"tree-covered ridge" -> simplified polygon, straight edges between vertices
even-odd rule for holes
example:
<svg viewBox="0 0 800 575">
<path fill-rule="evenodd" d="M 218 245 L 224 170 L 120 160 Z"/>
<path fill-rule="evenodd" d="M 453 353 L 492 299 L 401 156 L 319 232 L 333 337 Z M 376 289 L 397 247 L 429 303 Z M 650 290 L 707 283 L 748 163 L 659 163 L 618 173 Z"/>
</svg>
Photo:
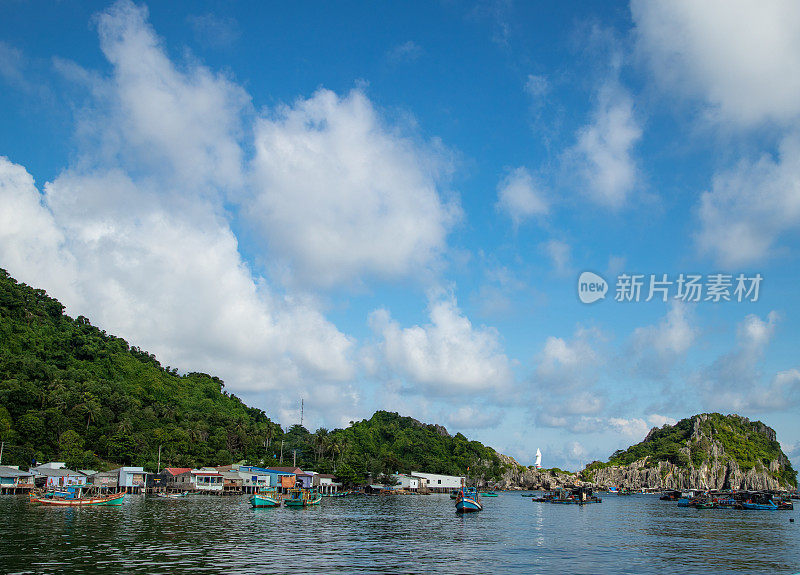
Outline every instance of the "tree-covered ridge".
<svg viewBox="0 0 800 575">
<path fill-rule="evenodd" d="M 699 467 L 716 459 L 720 461 L 735 461 L 744 472 L 752 469 L 771 473 L 784 484 L 797 485 L 797 474 L 788 458 L 783 452 L 773 430 L 759 421 L 752 421 L 737 415 L 724 415 L 717 413 L 707 413 L 680 420 L 674 425 L 665 425 L 660 429 L 654 428 L 643 441 L 624 450 L 618 450 L 605 462 L 592 462 L 583 472 L 590 476 L 593 470 L 613 466 L 625 466 L 647 458 L 648 464 L 655 464 L 660 461 L 666 461 L 682 468 Z M 779 471 L 770 471 L 770 462 L 779 462 Z"/>
<path fill-rule="evenodd" d="M 91 325 L 87 317 L 70 318 L 63 313 L 63 306 L 43 291 L 18 283 L 0 268 L 0 439 L 6 442 L 3 462 L 26 465 L 35 460 L 63 459 L 73 468 L 105 467 L 105 462 L 142 465 L 155 471 L 158 449 L 162 445 L 162 464 L 192 466 L 264 457 L 269 440 L 283 432 L 261 410 L 250 408 L 225 391 L 221 379 L 201 373 L 178 374 L 176 369 L 162 367 L 154 356 Z"/>
<path fill-rule="evenodd" d="M 343 479 L 353 483 L 395 472 L 421 471 L 461 475 L 468 471 L 472 477 L 499 478 L 503 467 L 495 451 L 459 434 L 451 437 L 442 426 L 428 425 L 394 413 L 376 412 L 371 419 L 353 423 L 348 429 L 310 431 L 298 424 L 285 431 L 269 419 L 264 411 L 246 406 L 240 399 L 226 391 L 220 378 L 201 373 L 178 374 L 177 368 L 163 367 L 154 356 L 91 325 L 86 317 L 73 319 L 64 314 L 64 306 L 41 290 L 17 282 L 0 268 L 0 440 L 5 442 L 3 463 L 26 466 L 33 461 L 64 460 L 69 467 L 101 469 L 118 464 L 140 465 L 155 472 L 160 446 L 162 466 L 222 465 L 242 460 L 259 465 L 296 465 L 322 472 L 335 472 Z"/>
<path fill-rule="evenodd" d="M 338 475 L 356 480 L 367 475 L 378 477 L 397 472 L 406 473 L 417 471 L 455 475 L 466 475 L 476 478 L 499 479 L 503 471 L 501 460 L 495 451 L 477 441 L 471 441 L 461 434 L 450 436 L 443 427 L 436 425 L 427 425 L 409 417 L 403 417 L 396 413 L 377 411 L 370 419 L 352 423 L 350 427 L 332 432 L 332 440 L 342 446 L 346 454 L 337 471 Z"/>
</svg>

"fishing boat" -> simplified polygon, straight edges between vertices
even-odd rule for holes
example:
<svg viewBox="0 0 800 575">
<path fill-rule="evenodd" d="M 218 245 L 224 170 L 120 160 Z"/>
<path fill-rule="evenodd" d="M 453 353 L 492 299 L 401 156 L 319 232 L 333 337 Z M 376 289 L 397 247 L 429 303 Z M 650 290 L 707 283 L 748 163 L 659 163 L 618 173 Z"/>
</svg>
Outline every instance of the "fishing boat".
<svg viewBox="0 0 800 575">
<path fill-rule="evenodd" d="M 458 498 L 460 491 L 460 489 L 455 489 L 450 492 L 450 499 L 454 500 Z"/>
<path fill-rule="evenodd" d="M 496 492 L 492 491 L 488 491 L 486 492 L 482 492 L 479 494 L 483 497 L 498 497 L 498 495 Z"/>
<path fill-rule="evenodd" d="M 762 500 L 757 502 L 752 500 L 741 501 L 742 509 L 753 510 L 777 510 L 779 506 L 770 499 L 768 500 Z"/>
<path fill-rule="evenodd" d="M 108 495 L 96 493 L 94 494 L 85 493 L 91 489 L 84 486 L 72 486 L 65 488 L 49 492 L 41 496 L 31 494 L 30 499 L 32 503 L 54 506 L 80 506 L 89 505 L 112 506 L 122 505 L 124 499 L 125 493 L 120 493 Z"/>
<path fill-rule="evenodd" d="M 187 497 L 189 494 L 188 492 L 174 493 L 170 493 L 160 492 L 155 495 L 160 498 L 175 499 Z"/>
<path fill-rule="evenodd" d="M 588 487 L 580 487 L 578 488 L 569 490 L 560 488 L 548 493 L 541 497 L 532 499 L 535 502 L 539 502 L 557 504 L 574 504 L 581 505 L 593 503 L 601 503 L 602 499 L 593 494 L 592 488 Z"/>
<path fill-rule="evenodd" d="M 475 489 L 472 489 L 462 486 L 462 488 L 458 493 L 455 504 L 457 514 L 458 513 L 474 512 L 481 511 L 483 508 L 480 501 L 480 497 Z"/>
<path fill-rule="evenodd" d="M 262 488 L 249 499 L 250 503 L 253 508 L 264 508 L 279 507 L 281 503 L 281 498 L 277 491 L 277 488 Z"/>
<path fill-rule="evenodd" d="M 290 490 L 289 489 L 288 497 L 284 498 L 283 502 L 285 507 L 295 507 L 295 508 L 315 505 L 319 505 L 323 497 L 314 489 L 309 489 L 295 488 Z"/>
</svg>

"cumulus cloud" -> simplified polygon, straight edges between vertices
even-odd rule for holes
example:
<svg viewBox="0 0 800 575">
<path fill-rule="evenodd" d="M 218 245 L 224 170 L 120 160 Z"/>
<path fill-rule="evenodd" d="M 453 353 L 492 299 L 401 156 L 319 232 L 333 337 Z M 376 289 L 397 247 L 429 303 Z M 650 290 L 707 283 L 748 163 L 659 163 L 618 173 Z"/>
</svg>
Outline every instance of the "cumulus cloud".
<svg viewBox="0 0 800 575">
<path fill-rule="evenodd" d="M 797 119 L 800 112 L 800 5 L 792 0 L 777 0 L 764 3 L 748 0 L 695 2 L 691 0 L 657 1 L 632 0 L 631 8 L 640 50 L 652 64 L 656 77 L 682 93 L 701 96 L 720 118 L 742 126 L 749 126 L 766 121 L 783 123 Z"/>
<path fill-rule="evenodd" d="M 488 409 L 484 406 L 475 407 L 466 405 L 460 407 L 454 411 L 449 413 L 445 416 L 449 426 L 463 430 L 469 430 L 493 428 L 497 426 L 502 420 L 502 413 L 496 410 Z"/>
<path fill-rule="evenodd" d="M 691 310 L 687 305 L 674 302 L 668 312 L 657 325 L 640 327 L 635 330 L 631 338 L 630 360 L 633 371 L 646 377 L 659 378 L 666 376 L 685 356 L 697 338 L 698 330 L 692 323 Z"/>
<path fill-rule="evenodd" d="M 475 327 L 459 308 L 453 296 L 433 298 L 429 305 L 429 324 L 404 328 L 394 321 L 387 310 L 377 310 L 370 315 L 370 326 L 381 339 L 375 351 L 383 364 L 391 370 L 392 374 L 404 379 L 411 386 L 428 393 L 442 396 L 465 392 L 492 392 L 507 390 L 513 380 L 509 360 L 503 352 L 499 334 L 491 327 Z"/>
<path fill-rule="evenodd" d="M 696 239 L 701 250 L 714 257 L 726 266 L 744 265 L 762 261 L 770 255 L 774 245 L 782 235 L 795 231 L 800 223 L 800 137 L 788 136 L 782 141 L 777 159 L 765 155 L 755 162 L 743 161 L 737 166 L 715 176 L 711 189 L 702 194 L 698 211 L 701 226 Z"/>
<path fill-rule="evenodd" d="M 383 124 L 372 104 L 362 91 L 355 90 L 343 98 L 323 88 L 308 99 L 302 99 L 257 122 L 253 178 L 256 191 L 248 213 L 256 228 L 277 252 L 284 255 L 298 277 L 308 283 L 325 286 L 356 281 L 362 276 L 397 277 L 420 271 L 433 264 L 444 248 L 446 235 L 461 211 L 456 204 L 443 199 L 439 186 L 449 167 L 448 155 L 439 145 L 421 143 Z"/>
<path fill-rule="evenodd" d="M 572 274 L 571 248 L 569 244 L 560 240 L 550 240 L 544 243 L 540 247 L 552 262 L 555 272 L 559 275 L 563 276 Z"/>
<path fill-rule="evenodd" d="M 575 165 L 585 187 L 584 194 L 597 204 L 613 209 L 618 209 L 625 205 L 638 182 L 638 169 L 633 156 L 633 148 L 642 136 L 642 130 L 635 115 L 633 100 L 614 78 L 605 82 L 598 91 L 596 103 L 589 123 L 578 131 L 576 144 L 568 153 L 569 163 Z"/>
<path fill-rule="evenodd" d="M 222 205 L 226 195 L 238 197 L 245 184 L 241 138 L 243 114 L 247 113 L 250 97 L 230 80 L 192 61 L 180 69 L 170 61 L 159 39 L 148 24 L 146 9 L 122 0 L 97 18 L 101 47 L 112 66 L 109 78 L 70 67 L 90 91 L 91 104 L 79 114 L 76 161 L 40 191 L 24 168 L 0 158 L 0 256 L 11 274 L 22 281 L 43 287 L 66 304 L 69 313 L 87 315 L 104 328 L 154 353 L 165 363 L 184 369 L 209 371 L 222 377 L 233 392 L 257 395 L 271 389 L 271 404 L 293 403 L 299 393 L 309 397 L 312 384 L 317 397 L 339 398 L 331 405 L 309 402 L 324 417 L 331 408 L 343 413 L 353 412 L 361 397 L 347 382 L 355 376 L 354 341 L 325 318 L 318 300 L 301 291 L 279 293 L 246 266 Z"/>
<path fill-rule="evenodd" d="M 783 410 L 800 404 L 800 370 L 793 368 L 780 371 L 770 378 L 766 378 L 761 365 L 767 349 L 774 336 L 779 319 L 778 313 L 772 311 L 763 319 L 754 314 L 746 316 L 737 327 L 736 343 L 733 349 L 717 358 L 712 364 L 700 370 L 693 378 L 693 382 L 701 391 L 707 405 L 714 409 L 727 410 L 760 409 L 767 410 Z"/>
<path fill-rule="evenodd" d="M 537 388 L 553 391 L 564 391 L 593 384 L 596 380 L 598 369 L 603 363 L 602 357 L 595 348 L 595 342 L 603 340 L 603 335 L 596 329 L 578 328 L 573 339 L 569 340 L 553 336 L 548 337 L 541 352 L 538 357 L 538 363 L 534 376 L 534 383 Z"/>
<path fill-rule="evenodd" d="M 540 188 L 526 168 L 520 167 L 512 171 L 502 179 L 497 188 L 498 196 L 496 208 L 510 217 L 514 225 L 517 226 L 527 219 L 536 216 L 546 215 L 549 210 L 548 202 Z"/>
</svg>

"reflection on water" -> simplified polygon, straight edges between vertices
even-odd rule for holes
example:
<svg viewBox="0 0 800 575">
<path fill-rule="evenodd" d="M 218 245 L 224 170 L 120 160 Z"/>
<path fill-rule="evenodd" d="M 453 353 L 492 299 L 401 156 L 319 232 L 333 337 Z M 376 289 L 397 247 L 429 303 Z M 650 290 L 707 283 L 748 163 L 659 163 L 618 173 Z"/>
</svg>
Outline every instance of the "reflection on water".
<svg viewBox="0 0 800 575">
<path fill-rule="evenodd" d="M 129 495 L 122 507 L 52 508 L 31 506 L 25 498 L 0 496 L 0 573 L 217 573 L 246 574 L 306 571 L 350 573 L 555 574 L 731 574 L 795 573 L 800 571 L 800 524 L 788 522 L 795 512 L 768 512 L 680 508 L 651 496 L 606 497 L 602 504 L 582 507 L 539 504 L 513 493 L 502 493 L 499 498 L 486 499 L 484 512 L 458 516 L 448 496 L 357 497 L 325 499 L 320 507 L 301 509 L 250 509 L 247 498 L 198 496 L 174 500 Z"/>
</svg>

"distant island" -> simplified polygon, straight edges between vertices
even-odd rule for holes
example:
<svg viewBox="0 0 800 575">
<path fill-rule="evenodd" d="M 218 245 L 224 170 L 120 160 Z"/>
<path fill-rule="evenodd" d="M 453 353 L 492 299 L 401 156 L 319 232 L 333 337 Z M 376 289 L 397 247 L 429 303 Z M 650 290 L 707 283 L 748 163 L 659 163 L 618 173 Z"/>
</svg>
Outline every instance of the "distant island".
<svg viewBox="0 0 800 575">
<path fill-rule="evenodd" d="M 333 474 L 348 485 L 415 470 L 452 475 L 469 475 L 479 483 L 509 489 L 545 489 L 584 482 L 630 488 L 690 488 L 785 489 L 797 486 L 797 476 L 770 427 L 736 415 L 702 414 L 651 431 L 643 442 L 614 453 L 607 462 L 592 462 L 579 475 L 561 470 L 527 467 L 459 433 L 451 436 L 445 428 L 382 410 L 343 429 L 309 431 L 298 423 L 285 430 L 262 410 L 248 406 L 225 389 L 223 380 L 209 374 L 192 372 L 180 375 L 177 368 L 162 366 L 155 356 L 94 326 L 83 316 L 73 319 L 65 314 L 63 305 L 44 291 L 18 282 L 0 268 L 0 439 L 4 442 L 3 463 L 26 467 L 35 461 L 63 460 L 69 468 L 102 470 L 121 465 L 138 465 L 155 472 L 161 450 L 161 466 L 190 467 L 227 465 L 236 462 L 268 466 L 294 462 L 298 467 Z"/>
<path fill-rule="evenodd" d="M 738 415 L 724 415 L 717 413 L 705 413 L 686 418 L 675 424 L 652 429 L 643 441 L 624 450 L 616 451 L 607 462 L 594 462 L 588 465 L 581 475 L 583 479 L 604 486 L 620 486 L 630 489 L 648 488 L 685 489 L 780 490 L 797 487 L 797 473 L 793 468 L 789 459 L 782 451 L 774 430 L 760 421 L 752 421 Z"/>
</svg>

